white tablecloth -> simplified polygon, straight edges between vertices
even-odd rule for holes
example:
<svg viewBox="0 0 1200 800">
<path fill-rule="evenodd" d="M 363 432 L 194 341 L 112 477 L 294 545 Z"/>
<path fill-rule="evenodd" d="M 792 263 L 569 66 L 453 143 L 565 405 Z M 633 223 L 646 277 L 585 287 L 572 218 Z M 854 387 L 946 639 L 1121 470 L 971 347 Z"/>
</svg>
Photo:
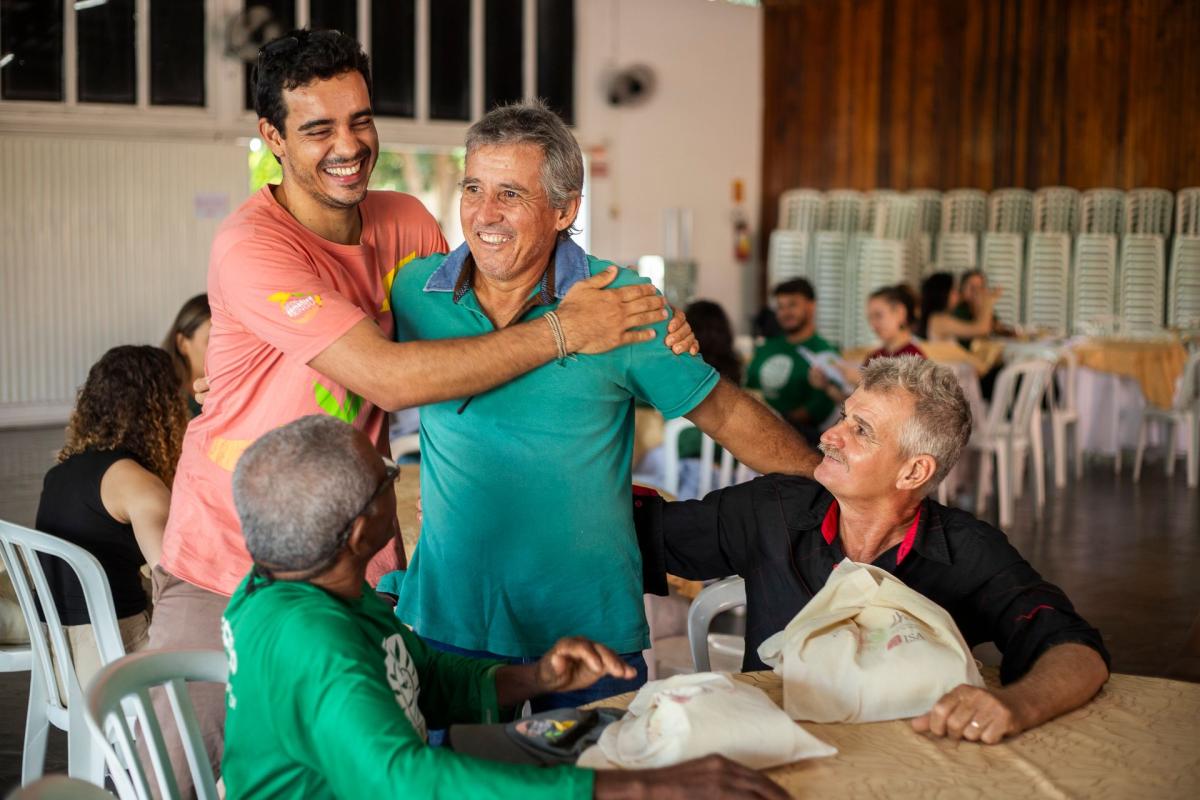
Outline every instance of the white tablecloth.
<svg viewBox="0 0 1200 800">
<path fill-rule="evenodd" d="M 1136 448 L 1138 428 L 1142 410 L 1147 404 L 1137 381 L 1131 378 L 1081 367 L 1078 371 L 1077 402 L 1080 419 L 1079 426 L 1085 452 L 1113 456 L 1117 442 L 1124 449 Z M 1161 427 L 1153 426 L 1148 437 L 1148 449 L 1165 447 Z M 1176 431 L 1178 455 L 1186 452 L 1186 432 L 1181 428 Z M 1119 422 L 1116 414 L 1120 410 Z"/>
</svg>

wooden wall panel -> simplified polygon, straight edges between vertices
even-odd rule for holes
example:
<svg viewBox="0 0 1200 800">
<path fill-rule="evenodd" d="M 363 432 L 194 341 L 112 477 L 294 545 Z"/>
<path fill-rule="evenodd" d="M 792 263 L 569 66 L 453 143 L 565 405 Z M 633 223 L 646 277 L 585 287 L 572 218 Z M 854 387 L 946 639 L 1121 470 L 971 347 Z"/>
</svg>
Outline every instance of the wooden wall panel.
<svg viewBox="0 0 1200 800">
<path fill-rule="evenodd" d="M 774 228 L 779 193 L 789 188 L 936 188 L 1071 185 L 1079 188 L 1157 186 L 1173 190 L 1200 184 L 1200 0 L 767 0 L 764 19 L 763 231 Z"/>
</svg>

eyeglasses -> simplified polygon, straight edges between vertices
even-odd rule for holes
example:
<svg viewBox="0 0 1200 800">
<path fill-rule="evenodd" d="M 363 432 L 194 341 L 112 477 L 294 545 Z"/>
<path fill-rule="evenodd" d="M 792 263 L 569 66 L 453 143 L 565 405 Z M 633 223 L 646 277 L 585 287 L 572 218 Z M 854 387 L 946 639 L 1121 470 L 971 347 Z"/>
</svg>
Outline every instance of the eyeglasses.
<svg viewBox="0 0 1200 800">
<path fill-rule="evenodd" d="M 329 551 L 313 566 L 288 579 L 297 581 L 310 579 L 321 574 L 331 567 L 347 542 L 356 520 L 365 515 L 370 507 L 384 492 L 387 488 L 392 486 L 400 473 L 401 467 L 389 458 L 384 457 L 385 475 L 367 500 L 362 506 L 339 531 Z M 273 572 L 292 572 L 290 570 L 259 562 L 253 567 L 256 572 L 270 578 Z"/>
</svg>

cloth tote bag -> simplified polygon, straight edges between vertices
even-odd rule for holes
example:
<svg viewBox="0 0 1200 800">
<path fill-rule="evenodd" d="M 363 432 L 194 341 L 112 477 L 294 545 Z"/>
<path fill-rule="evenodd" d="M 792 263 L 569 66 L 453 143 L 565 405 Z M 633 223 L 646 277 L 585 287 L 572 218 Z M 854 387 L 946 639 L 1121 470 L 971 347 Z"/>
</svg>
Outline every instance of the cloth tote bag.
<svg viewBox="0 0 1200 800">
<path fill-rule="evenodd" d="M 757 654 L 783 678 L 784 711 L 793 719 L 820 722 L 871 722 L 914 717 L 928 712 L 943 695 L 960 684 L 983 687 L 983 681 L 969 648 L 948 612 L 880 568 L 842 560 L 827 583 L 784 629 L 763 642 Z"/>
</svg>

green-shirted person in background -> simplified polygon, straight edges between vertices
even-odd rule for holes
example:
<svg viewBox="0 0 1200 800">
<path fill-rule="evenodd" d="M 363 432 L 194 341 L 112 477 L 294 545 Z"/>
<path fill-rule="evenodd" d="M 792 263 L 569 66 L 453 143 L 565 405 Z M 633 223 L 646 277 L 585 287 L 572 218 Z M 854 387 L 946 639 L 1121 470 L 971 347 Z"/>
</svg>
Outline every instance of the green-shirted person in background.
<svg viewBox="0 0 1200 800">
<path fill-rule="evenodd" d="M 764 400 L 795 427 L 814 446 L 835 409 L 835 404 L 826 393 L 813 387 L 808 380 L 809 362 L 800 352 L 801 347 L 815 353 L 826 351 L 837 352 L 837 347 L 816 333 L 816 297 L 811 283 L 802 277 L 778 284 L 773 291 L 777 306 L 776 315 L 784 334 L 767 340 L 757 348 L 748 372 L 747 388 L 761 390 Z"/>
<path fill-rule="evenodd" d="M 629 679 L 634 671 L 606 647 L 581 638 L 563 638 L 535 663 L 516 665 L 443 653 L 428 647 L 394 615 L 364 580 L 368 561 L 393 538 L 396 506 L 393 484 L 398 468 L 386 464 L 362 432 L 331 417 L 313 415 L 292 422 L 263 435 L 240 457 L 233 480 L 233 497 L 254 568 L 233 594 L 220 626 L 229 664 L 223 776 L 229 798 L 369 798 L 416 797 L 537 799 L 644 797 L 687 798 L 755 797 L 776 800 L 788 796 L 780 787 L 753 771 L 716 755 L 661 770 L 595 772 L 570 766 L 536 767 L 485 761 L 426 744 L 426 729 L 456 723 L 495 722 L 534 695 L 587 687 L 604 675 Z"/>
</svg>

